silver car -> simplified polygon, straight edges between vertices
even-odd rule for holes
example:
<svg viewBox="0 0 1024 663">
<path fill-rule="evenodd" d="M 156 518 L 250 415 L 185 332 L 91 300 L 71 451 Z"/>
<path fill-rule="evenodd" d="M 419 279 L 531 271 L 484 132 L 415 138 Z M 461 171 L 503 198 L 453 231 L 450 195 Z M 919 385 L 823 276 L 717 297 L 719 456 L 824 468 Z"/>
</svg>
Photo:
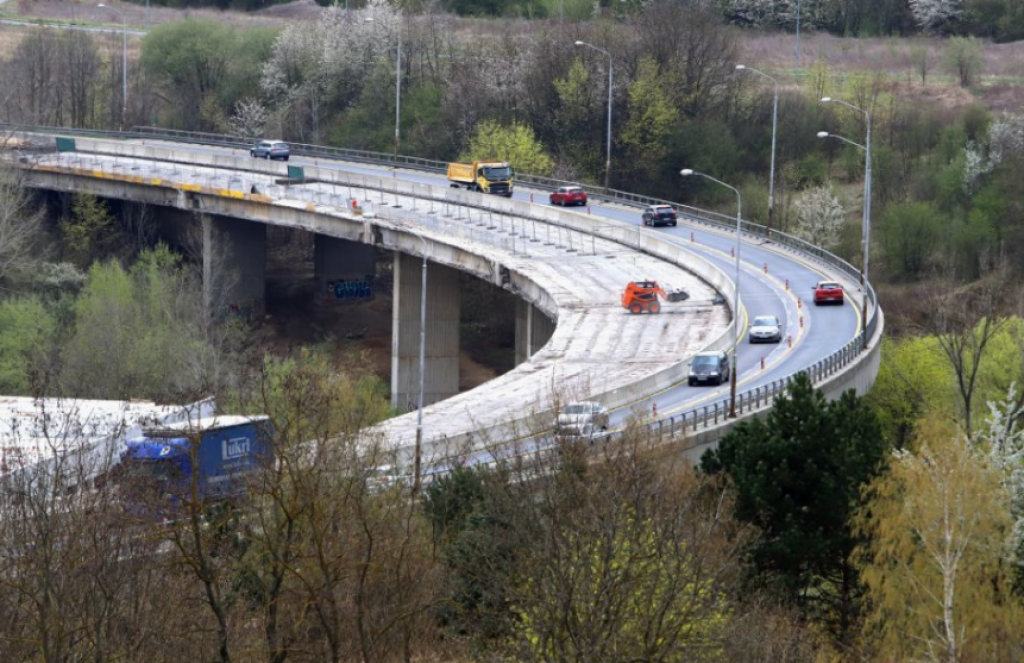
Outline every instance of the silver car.
<svg viewBox="0 0 1024 663">
<path fill-rule="evenodd" d="M 281 141 L 262 140 L 250 149 L 250 155 L 255 158 L 278 159 L 288 161 L 290 154 L 290 149 L 288 144 Z"/>
<path fill-rule="evenodd" d="M 596 402 L 583 401 L 570 403 L 562 407 L 558 414 L 555 429 L 556 435 L 567 437 L 576 437 L 591 439 L 602 434 L 607 431 L 609 424 L 609 414 L 603 406 Z"/>
<path fill-rule="evenodd" d="M 776 316 L 768 315 L 763 316 L 756 316 L 750 326 L 749 331 L 749 343 L 777 343 L 782 341 L 782 332 L 780 320 Z"/>
</svg>

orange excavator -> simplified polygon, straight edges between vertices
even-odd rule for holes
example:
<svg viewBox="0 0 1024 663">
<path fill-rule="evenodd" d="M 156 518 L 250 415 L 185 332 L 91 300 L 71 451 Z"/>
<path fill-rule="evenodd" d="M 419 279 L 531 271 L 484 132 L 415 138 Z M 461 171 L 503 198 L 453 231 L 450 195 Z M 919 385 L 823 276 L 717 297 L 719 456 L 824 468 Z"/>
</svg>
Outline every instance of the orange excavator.
<svg viewBox="0 0 1024 663">
<path fill-rule="evenodd" d="M 689 298 L 689 293 L 681 289 L 666 291 L 655 281 L 646 280 L 630 282 L 621 296 L 622 305 L 633 314 L 639 314 L 645 312 L 656 314 L 660 312 L 661 308 L 659 297 L 669 302 L 680 302 Z"/>
</svg>

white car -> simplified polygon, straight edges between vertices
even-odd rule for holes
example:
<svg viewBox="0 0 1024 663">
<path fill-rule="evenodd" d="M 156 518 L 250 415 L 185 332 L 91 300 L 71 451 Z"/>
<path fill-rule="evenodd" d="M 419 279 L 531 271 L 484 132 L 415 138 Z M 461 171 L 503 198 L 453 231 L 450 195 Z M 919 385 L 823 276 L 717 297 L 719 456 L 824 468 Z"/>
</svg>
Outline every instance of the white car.
<svg viewBox="0 0 1024 663">
<path fill-rule="evenodd" d="M 562 407 L 558 414 L 554 434 L 567 437 L 578 437 L 591 439 L 602 434 L 607 431 L 609 424 L 609 414 L 603 406 L 596 402 L 583 401 L 570 403 Z"/>
<path fill-rule="evenodd" d="M 782 341 L 782 330 L 780 320 L 775 316 L 769 315 L 755 317 L 749 328 L 749 343 L 777 343 Z"/>
</svg>

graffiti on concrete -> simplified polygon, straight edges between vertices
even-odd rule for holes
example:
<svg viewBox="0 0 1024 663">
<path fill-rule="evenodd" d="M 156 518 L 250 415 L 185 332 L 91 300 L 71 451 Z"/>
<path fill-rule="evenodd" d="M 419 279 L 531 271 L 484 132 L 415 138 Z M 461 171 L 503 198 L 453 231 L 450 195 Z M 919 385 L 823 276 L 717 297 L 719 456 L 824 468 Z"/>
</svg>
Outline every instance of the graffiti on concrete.
<svg viewBox="0 0 1024 663">
<path fill-rule="evenodd" d="M 327 282 L 327 292 L 333 294 L 334 298 L 339 301 L 349 301 L 373 299 L 373 275 L 368 275 L 361 278 L 355 279 L 340 279 Z"/>
</svg>

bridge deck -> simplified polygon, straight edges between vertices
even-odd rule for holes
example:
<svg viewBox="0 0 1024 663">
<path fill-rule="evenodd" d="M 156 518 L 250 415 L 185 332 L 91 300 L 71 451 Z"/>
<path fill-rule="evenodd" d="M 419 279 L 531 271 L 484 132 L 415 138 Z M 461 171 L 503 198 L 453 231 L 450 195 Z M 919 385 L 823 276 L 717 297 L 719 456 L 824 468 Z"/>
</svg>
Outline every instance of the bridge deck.
<svg viewBox="0 0 1024 663">
<path fill-rule="evenodd" d="M 372 215 L 373 225 L 401 234 L 403 229 L 431 240 L 430 259 L 461 268 L 460 256 L 483 256 L 530 280 L 548 294 L 557 312 L 557 327 L 549 343 L 525 363 L 510 372 L 475 389 L 423 409 L 424 457 L 449 453 L 448 440 L 520 419 L 532 412 L 547 412 L 557 400 L 582 398 L 618 391 L 627 396 L 631 384 L 678 364 L 726 332 L 731 317 L 726 307 L 710 305 L 715 290 L 695 275 L 669 262 L 604 239 L 596 239 L 542 222 L 517 223 L 509 217 L 435 201 L 428 203 L 369 188 L 325 183 L 285 186 L 275 183 L 276 177 L 255 172 L 96 154 L 60 153 L 40 157 L 36 167 L 111 181 L 111 195 L 132 196 L 131 187 L 117 187 L 117 182 L 166 187 L 205 195 L 256 200 L 269 208 L 268 222 L 275 223 L 273 210 L 301 209 L 336 219 L 351 237 L 353 221 L 361 226 L 367 217 L 354 215 L 347 203 L 354 198 Z M 660 315 L 631 315 L 619 305 L 619 297 L 628 280 L 655 279 L 667 287 L 688 289 L 692 300 L 675 304 L 665 303 Z M 406 458 L 414 443 L 417 415 L 412 413 L 389 420 L 379 428 L 388 447 L 401 448 Z M 539 429 L 550 426 L 547 413 L 534 424 Z M 487 444 L 485 434 L 476 436 L 475 444 Z M 330 233 L 331 224 L 316 231 Z"/>
</svg>

